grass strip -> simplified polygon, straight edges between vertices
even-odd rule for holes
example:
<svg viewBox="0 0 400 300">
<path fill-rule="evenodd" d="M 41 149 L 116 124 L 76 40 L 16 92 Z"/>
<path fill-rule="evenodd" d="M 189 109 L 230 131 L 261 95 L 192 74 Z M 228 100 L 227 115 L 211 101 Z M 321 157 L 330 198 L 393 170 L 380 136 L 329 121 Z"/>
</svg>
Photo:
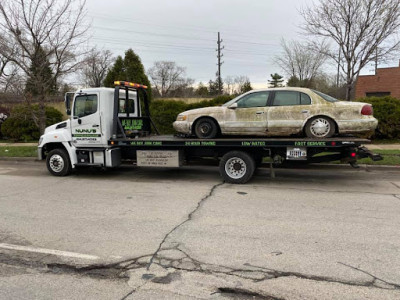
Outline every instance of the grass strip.
<svg viewBox="0 0 400 300">
<path fill-rule="evenodd" d="M 37 147 L 35 146 L 1 146 L 0 144 L 0 157 L 37 157 Z"/>
</svg>

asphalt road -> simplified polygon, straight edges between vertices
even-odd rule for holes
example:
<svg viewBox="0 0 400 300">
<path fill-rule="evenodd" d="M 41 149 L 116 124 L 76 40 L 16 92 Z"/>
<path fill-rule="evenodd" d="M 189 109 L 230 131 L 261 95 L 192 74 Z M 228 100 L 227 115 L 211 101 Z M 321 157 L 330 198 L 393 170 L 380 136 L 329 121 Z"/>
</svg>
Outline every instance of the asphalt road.
<svg viewBox="0 0 400 300">
<path fill-rule="evenodd" d="M 315 166 L 276 170 L 276 179 L 270 178 L 268 169 L 259 169 L 255 177 L 247 185 L 232 185 L 221 182 L 217 168 L 196 166 L 179 169 L 151 169 L 123 168 L 111 171 L 86 170 L 65 178 L 50 176 L 42 162 L 0 161 L 0 299 L 250 299 L 400 299 L 400 168 L 365 168 L 356 169 L 331 166 Z"/>
</svg>

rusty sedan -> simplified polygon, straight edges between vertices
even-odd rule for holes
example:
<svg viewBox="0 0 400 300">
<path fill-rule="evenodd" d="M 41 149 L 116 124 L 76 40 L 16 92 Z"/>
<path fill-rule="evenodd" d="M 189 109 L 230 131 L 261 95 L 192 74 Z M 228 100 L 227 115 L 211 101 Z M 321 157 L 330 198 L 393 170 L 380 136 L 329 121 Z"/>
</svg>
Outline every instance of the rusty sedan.
<svg viewBox="0 0 400 300">
<path fill-rule="evenodd" d="M 208 107 L 186 111 L 179 114 L 173 125 L 175 130 L 181 133 L 196 136 L 203 139 L 210 139 L 222 135 L 281 136 L 302 135 L 312 138 L 328 138 L 336 134 L 372 132 L 377 126 L 378 122 L 373 116 L 373 110 L 371 104 L 356 102 L 340 101 L 330 96 L 314 90 L 303 88 L 273 88 L 275 89 L 254 90 L 241 95 L 221 106 L 215 107 Z"/>
</svg>

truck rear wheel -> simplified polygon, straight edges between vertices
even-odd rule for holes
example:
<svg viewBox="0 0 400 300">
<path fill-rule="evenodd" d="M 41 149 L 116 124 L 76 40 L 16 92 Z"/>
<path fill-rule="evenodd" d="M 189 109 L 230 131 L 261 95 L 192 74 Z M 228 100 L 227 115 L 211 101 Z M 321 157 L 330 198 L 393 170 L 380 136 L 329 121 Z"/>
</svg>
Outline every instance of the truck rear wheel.
<svg viewBox="0 0 400 300">
<path fill-rule="evenodd" d="M 254 173 L 255 169 L 255 163 L 254 158 L 245 152 L 239 151 L 230 151 L 223 156 L 221 160 L 219 165 L 220 173 L 225 182 L 230 183 L 243 184 L 250 180 Z"/>
<path fill-rule="evenodd" d="M 53 149 L 55 150 L 51 150 L 47 156 L 46 160 L 46 164 L 49 171 L 52 175 L 59 176 L 65 176 L 70 174 L 72 169 L 70 161 L 69 156 L 66 150 L 62 149 Z"/>
</svg>

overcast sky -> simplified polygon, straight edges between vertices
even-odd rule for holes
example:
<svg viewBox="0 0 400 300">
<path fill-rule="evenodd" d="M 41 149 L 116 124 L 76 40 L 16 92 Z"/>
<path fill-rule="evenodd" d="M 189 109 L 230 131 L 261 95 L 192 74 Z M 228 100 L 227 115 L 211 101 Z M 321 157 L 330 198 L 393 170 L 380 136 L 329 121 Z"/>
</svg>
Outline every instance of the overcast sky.
<svg viewBox="0 0 400 300">
<path fill-rule="evenodd" d="M 101 49 L 109 49 L 116 55 L 122 55 L 128 48 L 132 48 L 141 58 L 146 70 L 159 60 L 174 61 L 179 65 L 186 68 L 187 76 L 203 83 L 215 78 L 217 67 L 216 49 L 217 31 L 221 33 L 224 47 L 223 54 L 222 77 L 240 75 L 247 75 L 255 88 L 266 86 L 271 73 L 277 72 L 283 75 L 282 70 L 273 62 L 273 58 L 281 51 L 280 42 L 282 38 L 299 40 L 304 39 L 300 32 L 299 25 L 303 22 L 298 10 L 303 6 L 312 4 L 312 0 L 148 0 L 144 1 L 130 0 L 87 0 L 88 15 L 92 22 L 91 37 L 88 42 L 90 46 L 96 46 Z"/>
</svg>

